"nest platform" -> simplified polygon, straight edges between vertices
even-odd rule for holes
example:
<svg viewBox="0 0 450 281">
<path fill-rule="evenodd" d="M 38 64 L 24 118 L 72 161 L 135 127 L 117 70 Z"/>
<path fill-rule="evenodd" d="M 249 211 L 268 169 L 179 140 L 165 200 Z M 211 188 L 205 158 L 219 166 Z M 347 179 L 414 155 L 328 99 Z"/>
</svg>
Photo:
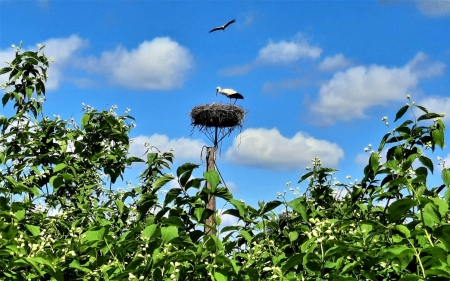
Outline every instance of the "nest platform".
<svg viewBox="0 0 450 281">
<path fill-rule="evenodd" d="M 209 104 L 196 106 L 192 109 L 190 113 L 191 121 L 191 125 L 196 126 L 201 128 L 206 127 L 226 128 L 240 126 L 238 127 L 242 127 L 246 112 L 242 107 L 230 104 L 216 104 L 212 103 L 214 104 Z"/>
<path fill-rule="evenodd" d="M 192 131 L 196 128 L 207 136 L 213 143 L 216 148 L 223 138 L 230 135 L 237 128 L 242 129 L 246 112 L 242 107 L 230 104 L 208 104 L 196 106 L 190 112 Z"/>
</svg>

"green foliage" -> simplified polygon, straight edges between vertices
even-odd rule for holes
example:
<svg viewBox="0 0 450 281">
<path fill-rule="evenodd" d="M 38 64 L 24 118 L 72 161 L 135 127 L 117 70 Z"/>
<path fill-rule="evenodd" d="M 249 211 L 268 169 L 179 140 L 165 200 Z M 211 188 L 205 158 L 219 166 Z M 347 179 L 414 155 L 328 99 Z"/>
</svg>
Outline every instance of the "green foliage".
<svg viewBox="0 0 450 281">
<path fill-rule="evenodd" d="M 214 171 L 204 173 L 204 178 L 192 178 L 193 171 L 200 166 L 187 162 L 175 171 L 180 188 L 161 191 L 175 176 L 167 172 L 173 161 L 173 154 L 149 147 L 146 159 L 128 156 L 132 116 L 127 115 L 117 116 L 114 108 L 99 112 L 85 105 L 80 127 L 72 120 L 51 119 L 43 115 L 46 73 L 50 62 L 41 51 L 22 52 L 19 46 L 16 50 L 16 58 L 0 71 L 10 77 L 2 86 L 5 91 L 2 101 L 4 106 L 13 106 L 17 113 L 10 117 L 0 117 L 1 136 L 0 141 L 0 280 L 321 280 L 446 280 L 450 278 L 450 245 L 449 202 L 450 171 L 445 166 L 441 174 L 443 185 L 433 188 L 428 187 L 427 178 L 435 167 L 425 151 L 433 152 L 437 146 L 443 148 L 445 127 L 438 114 L 430 113 L 422 106 L 410 104 L 401 108 L 395 117 L 398 121 L 409 111 L 414 115 L 413 121 L 408 119 L 383 137 L 377 150 L 366 149 L 370 155 L 361 183 L 341 184 L 334 178 L 336 170 L 323 167 L 319 158 L 313 159 L 313 167 L 298 181 L 307 183 L 306 192 L 289 201 L 281 192 L 277 199 L 266 203 L 260 202 L 257 209 L 234 198 L 227 188 L 220 186 L 220 176 Z M 238 218 L 239 224 L 219 228 L 217 236 L 203 231 L 207 219 L 213 214 L 219 222 L 218 213 L 205 207 L 210 195 L 224 199 L 231 207 L 222 213 Z M 140 176 L 138 185 L 114 190 L 111 185 L 123 177 L 125 169 L 137 161 L 147 164 Z M 416 118 L 414 108 L 425 113 Z M 213 187 L 207 190 L 206 181 Z M 274 214 L 281 208 L 281 215 Z"/>
</svg>

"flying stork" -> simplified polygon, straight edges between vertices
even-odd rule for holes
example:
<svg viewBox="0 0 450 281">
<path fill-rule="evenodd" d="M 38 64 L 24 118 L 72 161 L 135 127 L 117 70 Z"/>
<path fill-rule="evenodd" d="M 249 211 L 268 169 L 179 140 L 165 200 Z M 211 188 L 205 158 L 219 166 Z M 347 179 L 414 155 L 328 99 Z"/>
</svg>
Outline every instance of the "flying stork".
<svg viewBox="0 0 450 281">
<path fill-rule="evenodd" d="M 240 94 L 234 90 L 232 89 L 222 89 L 219 87 L 217 87 L 216 90 L 216 97 L 218 93 L 224 95 L 230 99 L 230 105 L 231 103 L 231 99 L 235 99 L 235 102 L 233 103 L 236 103 L 237 99 L 244 99 L 244 97 Z"/>
<path fill-rule="evenodd" d="M 233 19 L 222 26 L 213 28 L 213 29 L 208 32 L 210 33 L 218 30 L 222 30 L 225 31 L 225 28 L 229 26 L 231 24 L 235 22 L 235 19 Z"/>
</svg>

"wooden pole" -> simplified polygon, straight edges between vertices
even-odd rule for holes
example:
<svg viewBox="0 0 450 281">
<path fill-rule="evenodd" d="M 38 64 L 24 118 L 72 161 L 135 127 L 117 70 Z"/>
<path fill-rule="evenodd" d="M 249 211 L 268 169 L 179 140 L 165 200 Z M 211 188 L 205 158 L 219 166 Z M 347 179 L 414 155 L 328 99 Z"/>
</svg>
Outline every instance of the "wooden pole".
<svg viewBox="0 0 450 281">
<path fill-rule="evenodd" d="M 207 160 L 207 171 L 215 170 L 215 157 L 216 147 L 207 147 L 206 162 Z M 211 195 L 208 195 L 208 201 L 206 207 L 206 208 L 211 210 L 216 211 L 216 200 L 215 196 Z M 206 220 L 206 224 L 212 226 L 210 227 L 215 227 L 214 214 L 212 215 Z M 212 228 L 205 226 L 205 233 L 208 234 L 216 234 L 216 230 Z M 209 183 L 207 183 L 207 188 L 211 190 L 211 187 Z"/>
</svg>

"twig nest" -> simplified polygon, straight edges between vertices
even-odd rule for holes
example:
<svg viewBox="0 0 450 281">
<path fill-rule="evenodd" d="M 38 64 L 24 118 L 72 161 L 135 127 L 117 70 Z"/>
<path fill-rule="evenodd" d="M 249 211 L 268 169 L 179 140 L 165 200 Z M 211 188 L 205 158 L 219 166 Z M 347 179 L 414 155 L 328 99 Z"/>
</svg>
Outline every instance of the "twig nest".
<svg viewBox="0 0 450 281">
<path fill-rule="evenodd" d="M 196 106 L 192 109 L 190 113 L 191 119 L 191 125 L 201 127 L 214 127 L 218 128 L 235 127 L 237 126 L 242 127 L 245 114 L 245 110 L 240 106 L 229 104 L 216 104 L 202 105 Z"/>
</svg>

